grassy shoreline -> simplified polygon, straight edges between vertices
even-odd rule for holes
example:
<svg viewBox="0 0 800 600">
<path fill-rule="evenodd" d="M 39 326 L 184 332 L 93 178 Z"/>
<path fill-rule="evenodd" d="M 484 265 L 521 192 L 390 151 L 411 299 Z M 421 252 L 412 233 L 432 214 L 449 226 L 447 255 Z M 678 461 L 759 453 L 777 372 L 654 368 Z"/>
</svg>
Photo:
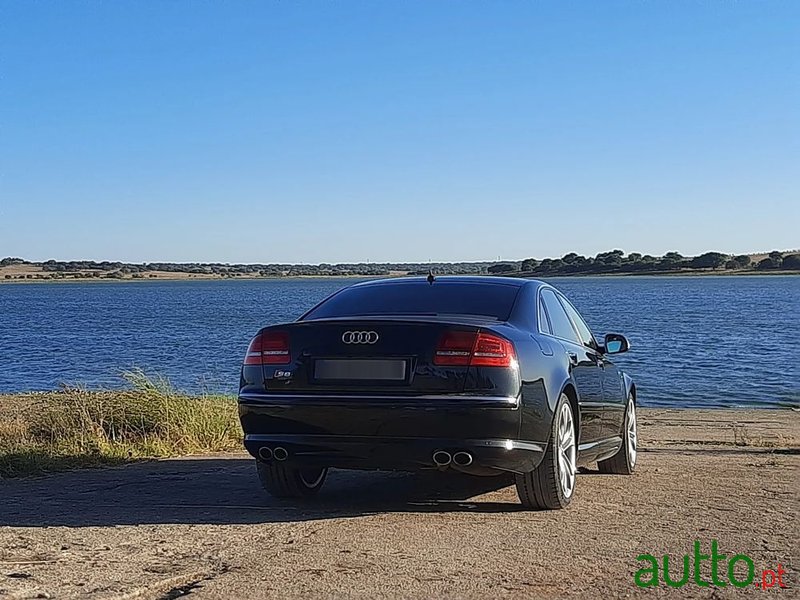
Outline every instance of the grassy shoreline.
<svg viewBox="0 0 800 600">
<path fill-rule="evenodd" d="M 0 394 L 0 479 L 40 475 L 79 468 L 111 466 L 143 460 L 207 454 L 243 452 L 242 438 L 235 397 L 216 395 L 193 396 L 177 392 L 162 381 L 149 379 L 137 371 L 127 376 L 131 389 L 93 391 L 71 388 L 49 392 Z M 712 408 L 702 410 L 720 415 L 720 421 L 734 423 L 749 414 L 764 412 L 763 408 L 793 412 L 790 407 Z M 733 429 L 732 443 L 736 445 L 761 445 L 738 436 Z M 644 408 L 644 412 L 658 413 L 667 410 L 693 413 L 700 409 L 682 409 Z"/>
<path fill-rule="evenodd" d="M 231 396 L 191 396 L 177 393 L 168 386 L 134 374 L 132 389 L 113 391 L 90 391 L 79 389 L 64 389 L 59 391 L 0 395 L 0 479 L 49 473 L 77 468 L 115 465 L 130 461 L 242 450 L 242 437 L 235 398 Z"/>
</svg>

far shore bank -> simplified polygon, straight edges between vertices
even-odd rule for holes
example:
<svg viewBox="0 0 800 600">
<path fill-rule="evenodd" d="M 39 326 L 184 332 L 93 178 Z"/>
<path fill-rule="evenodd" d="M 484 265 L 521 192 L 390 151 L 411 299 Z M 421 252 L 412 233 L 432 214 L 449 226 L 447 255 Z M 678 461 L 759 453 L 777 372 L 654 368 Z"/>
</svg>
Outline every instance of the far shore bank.
<svg viewBox="0 0 800 600">
<path fill-rule="evenodd" d="M 695 256 L 686 257 L 677 252 L 668 252 L 660 257 L 633 252 L 626 255 L 622 250 L 617 249 L 587 257 L 571 252 L 560 258 L 484 261 L 370 262 L 332 263 L 231 263 L 209 262 L 145 262 L 135 263 L 104 260 L 63 260 L 31 261 L 16 257 L 0 258 L 0 282 L 57 281 L 193 280 L 347 278 L 372 278 L 437 275 L 490 275 L 531 278 L 687 275 L 800 275 L 800 249 L 735 255 L 721 252 L 708 252 Z"/>
<path fill-rule="evenodd" d="M 372 279 L 409 277 L 422 275 L 396 274 L 382 275 L 302 275 L 280 276 L 250 276 L 246 275 L 231 277 L 185 274 L 160 275 L 144 278 L 124 277 L 112 278 L 52 277 L 36 277 L 20 279 L 0 279 L 0 285 L 22 284 L 71 283 L 90 283 L 105 284 L 112 283 L 181 282 L 212 281 L 283 281 Z M 515 273 L 495 275 L 485 273 L 481 276 L 490 277 L 501 276 L 517 278 L 542 279 L 640 277 L 661 277 L 672 278 L 684 276 L 693 277 L 767 277 L 800 275 L 800 270 L 780 270 L 760 271 L 754 270 L 730 271 L 687 270 L 672 272 L 657 271 L 639 272 L 592 273 L 582 273 L 531 275 Z M 439 276 L 446 277 L 450 275 L 443 274 Z"/>
<path fill-rule="evenodd" d="M 329 276 L 317 275 L 269 276 L 251 276 L 229 277 L 207 276 L 181 276 L 160 276 L 149 278 L 134 278 L 130 277 L 110 278 L 80 278 L 76 277 L 50 278 L 14 279 L 8 280 L 0 279 L 0 285 L 23 284 L 32 284 L 63 283 L 68 284 L 79 283 L 100 284 L 127 283 L 169 282 L 225 281 L 257 281 L 261 280 L 276 281 L 325 280 L 367 279 L 397 277 L 405 277 L 406 275 L 363 276 L 359 275 L 333 275 Z"/>
</svg>

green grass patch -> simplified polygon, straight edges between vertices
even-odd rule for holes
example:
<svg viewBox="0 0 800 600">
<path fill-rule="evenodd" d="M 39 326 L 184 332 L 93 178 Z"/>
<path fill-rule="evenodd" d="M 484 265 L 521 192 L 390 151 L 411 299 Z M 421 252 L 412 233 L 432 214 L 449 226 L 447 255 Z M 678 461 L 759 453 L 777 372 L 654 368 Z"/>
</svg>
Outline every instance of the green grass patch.
<svg viewBox="0 0 800 600">
<path fill-rule="evenodd" d="M 18 477 L 82 467 L 120 464 L 129 461 L 203 453 L 238 451 L 242 450 L 242 437 L 235 398 L 215 395 L 190 396 L 178 393 L 165 380 L 149 378 L 140 371 L 125 373 L 131 389 L 116 391 L 105 390 L 95 391 L 70 388 L 52 392 L 0 396 L 0 477 Z"/>
</svg>

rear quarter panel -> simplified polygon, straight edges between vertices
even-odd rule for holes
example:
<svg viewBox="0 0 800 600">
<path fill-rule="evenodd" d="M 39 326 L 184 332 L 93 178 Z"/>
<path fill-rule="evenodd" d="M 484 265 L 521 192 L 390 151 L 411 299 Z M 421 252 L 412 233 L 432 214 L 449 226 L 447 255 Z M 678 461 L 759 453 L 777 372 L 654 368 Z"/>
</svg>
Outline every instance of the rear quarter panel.
<svg viewBox="0 0 800 600">
<path fill-rule="evenodd" d="M 537 442 L 546 442 L 549 438 L 552 416 L 561 390 L 569 378 L 567 365 L 558 363 L 562 353 L 547 354 L 547 348 L 530 332 L 510 324 L 492 328 L 498 333 L 510 339 L 514 344 L 518 359 L 521 395 L 521 413 L 519 439 Z"/>
</svg>

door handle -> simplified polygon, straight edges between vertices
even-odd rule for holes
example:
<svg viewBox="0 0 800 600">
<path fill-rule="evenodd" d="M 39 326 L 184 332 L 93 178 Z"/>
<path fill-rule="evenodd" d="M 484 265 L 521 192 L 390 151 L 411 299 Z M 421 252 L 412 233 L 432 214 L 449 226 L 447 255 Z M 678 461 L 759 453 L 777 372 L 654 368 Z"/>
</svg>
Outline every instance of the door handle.
<svg viewBox="0 0 800 600">
<path fill-rule="evenodd" d="M 576 353 L 572 352 L 567 352 L 567 355 L 571 364 L 573 365 L 577 365 L 578 363 L 578 357 Z"/>
</svg>

